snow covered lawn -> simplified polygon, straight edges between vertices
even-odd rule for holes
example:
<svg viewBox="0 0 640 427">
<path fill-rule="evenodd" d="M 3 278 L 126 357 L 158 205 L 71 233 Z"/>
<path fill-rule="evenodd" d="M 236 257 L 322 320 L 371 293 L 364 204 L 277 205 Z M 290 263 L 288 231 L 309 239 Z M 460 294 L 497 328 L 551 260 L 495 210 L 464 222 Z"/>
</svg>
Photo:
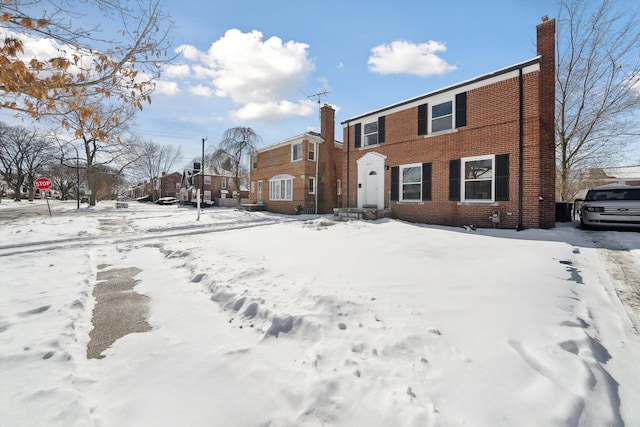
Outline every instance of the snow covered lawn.
<svg viewBox="0 0 640 427">
<path fill-rule="evenodd" d="M 585 232 L 566 224 L 551 230 L 467 230 L 390 221 L 333 223 L 330 217 L 277 215 L 220 208 L 204 209 L 198 222 L 194 208 L 133 203 L 126 209 L 113 209 L 106 203 L 91 209 L 57 209 L 51 216 L 0 225 L 0 426 L 351 426 L 640 426 L 640 338 L 616 292 L 618 284 L 608 274 L 604 258 L 596 246 L 606 241 L 627 252 L 640 266 L 640 232 Z M 98 271 L 137 267 L 135 292 L 149 297 L 149 332 L 126 335 L 103 352 L 103 359 L 86 359 Z"/>
</svg>

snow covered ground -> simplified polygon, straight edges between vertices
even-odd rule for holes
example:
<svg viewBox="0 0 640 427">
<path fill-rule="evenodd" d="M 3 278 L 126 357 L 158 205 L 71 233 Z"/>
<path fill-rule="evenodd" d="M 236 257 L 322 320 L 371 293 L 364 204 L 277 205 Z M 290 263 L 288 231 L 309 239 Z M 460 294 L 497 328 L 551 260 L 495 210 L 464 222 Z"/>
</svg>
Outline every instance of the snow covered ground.
<svg viewBox="0 0 640 427">
<path fill-rule="evenodd" d="M 25 219 L 0 225 L 0 426 L 261 426 L 640 426 L 640 337 L 617 293 L 623 285 L 610 274 L 602 244 L 616 249 L 636 268 L 640 263 L 640 233 L 583 231 L 565 223 L 552 230 L 470 230 L 411 224 L 394 220 L 336 223 L 322 216 L 288 216 L 214 208 L 204 210 L 198 222 L 193 208 L 132 203 L 124 210 L 107 203 L 77 211 L 74 203 L 54 202 L 53 216 Z M 87 358 L 99 272 L 137 267 L 135 292 L 148 297 L 150 332 L 129 334 L 117 340 L 97 358 Z"/>
</svg>

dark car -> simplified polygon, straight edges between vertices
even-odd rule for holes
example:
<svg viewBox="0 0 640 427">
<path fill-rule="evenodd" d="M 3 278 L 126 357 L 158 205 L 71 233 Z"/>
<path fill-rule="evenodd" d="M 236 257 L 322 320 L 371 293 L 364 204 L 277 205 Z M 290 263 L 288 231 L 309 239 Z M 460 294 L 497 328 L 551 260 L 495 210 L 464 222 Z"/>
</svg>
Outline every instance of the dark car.
<svg viewBox="0 0 640 427">
<path fill-rule="evenodd" d="M 580 210 L 580 220 L 582 228 L 590 228 L 594 227 L 603 228 L 640 228 L 640 186 L 616 185 L 607 185 L 593 188 L 588 191 L 583 204 Z"/>
<path fill-rule="evenodd" d="M 83 203 L 89 203 L 89 197 L 85 196 L 83 196 L 82 198 L 81 196 L 80 202 Z"/>
<path fill-rule="evenodd" d="M 178 203 L 178 199 L 174 197 L 163 197 L 156 200 L 155 203 L 161 205 L 173 205 Z"/>
</svg>

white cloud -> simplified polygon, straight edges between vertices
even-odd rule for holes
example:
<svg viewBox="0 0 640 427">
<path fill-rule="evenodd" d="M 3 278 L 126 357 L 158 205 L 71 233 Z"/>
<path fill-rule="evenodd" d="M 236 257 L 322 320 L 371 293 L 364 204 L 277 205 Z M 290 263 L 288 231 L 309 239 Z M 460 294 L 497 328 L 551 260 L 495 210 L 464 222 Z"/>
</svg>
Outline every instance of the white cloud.
<svg viewBox="0 0 640 427">
<path fill-rule="evenodd" d="M 195 78 L 208 80 L 214 87 L 213 91 L 216 96 L 229 98 L 242 107 L 232 114 L 236 118 L 249 119 L 297 116 L 307 112 L 307 108 L 299 108 L 305 103 L 297 103 L 290 100 L 299 98 L 301 88 L 315 68 L 314 64 L 307 56 L 309 46 L 303 43 L 291 41 L 285 43 L 278 36 L 263 40 L 263 34 L 255 30 L 246 34 L 236 29 L 230 29 L 205 52 L 202 52 L 190 45 L 184 45 L 179 48 L 184 57 L 194 62 L 191 69 Z M 273 112 L 267 111 L 271 108 L 276 108 Z"/>
<path fill-rule="evenodd" d="M 409 74 L 421 76 L 425 76 L 442 74 L 456 69 L 456 67 L 449 64 L 443 59 L 438 56 L 437 53 L 446 51 L 446 46 L 440 42 L 430 41 L 426 43 L 417 44 L 400 40 L 374 47 L 368 62 L 370 71 L 382 74 Z"/>
<path fill-rule="evenodd" d="M 171 64 L 164 66 L 162 72 L 162 76 L 171 79 L 185 78 L 189 77 L 191 73 L 189 65 L 185 64 Z"/>
<path fill-rule="evenodd" d="M 156 81 L 155 83 L 156 87 L 155 92 L 156 94 L 160 94 L 168 96 L 175 96 L 179 94 L 180 90 L 176 82 L 168 81 Z"/>
<path fill-rule="evenodd" d="M 249 103 L 237 110 L 231 113 L 231 118 L 236 121 L 241 122 L 252 120 L 264 120 L 269 121 L 274 120 L 285 119 L 293 117 L 304 117 L 312 115 L 317 109 L 317 105 L 314 101 L 305 100 L 298 102 L 294 102 L 283 100 L 275 102 Z"/>
<path fill-rule="evenodd" d="M 194 86 L 190 86 L 189 88 L 189 92 L 197 96 L 209 97 L 214 96 L 214 91 L 209 87 L 202 85 L 198 85 Z"/>
</svg>

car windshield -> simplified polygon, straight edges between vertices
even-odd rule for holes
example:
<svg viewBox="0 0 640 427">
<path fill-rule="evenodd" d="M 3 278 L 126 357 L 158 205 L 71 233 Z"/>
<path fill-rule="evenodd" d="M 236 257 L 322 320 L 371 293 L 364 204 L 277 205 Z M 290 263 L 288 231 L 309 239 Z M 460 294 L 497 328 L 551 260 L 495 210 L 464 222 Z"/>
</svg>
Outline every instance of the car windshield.
<svg viewBox="0 0 640 427">
<path fill-rule="evenodd" d="M 629 189 L 595 189 L 589 190 L 586 197 L 586 201 L 620 200 L 640 200 L 640 188 L 633 188 Z"/>
</svg>

